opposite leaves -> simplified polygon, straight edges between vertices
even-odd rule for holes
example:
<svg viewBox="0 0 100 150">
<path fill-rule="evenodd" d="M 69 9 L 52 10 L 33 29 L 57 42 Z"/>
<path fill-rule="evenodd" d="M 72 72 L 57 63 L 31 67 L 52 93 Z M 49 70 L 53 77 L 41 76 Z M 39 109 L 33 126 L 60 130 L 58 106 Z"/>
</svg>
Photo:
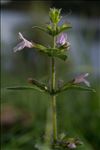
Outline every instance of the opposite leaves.
<svg viewBox="0 0 100 150">
<path fill-rule="evenodd" d="M 32 28 L 36 28 L 50 35 L 51 36 L 56 36 L 61 33 L 73 27 L 70 25 L 72 24 L 66 23 L 60 26 L 55 26 L 55 27 L 51 24 L 46 25 L 46 27 L 43 27 L 35 26 Z"/>
</svg>

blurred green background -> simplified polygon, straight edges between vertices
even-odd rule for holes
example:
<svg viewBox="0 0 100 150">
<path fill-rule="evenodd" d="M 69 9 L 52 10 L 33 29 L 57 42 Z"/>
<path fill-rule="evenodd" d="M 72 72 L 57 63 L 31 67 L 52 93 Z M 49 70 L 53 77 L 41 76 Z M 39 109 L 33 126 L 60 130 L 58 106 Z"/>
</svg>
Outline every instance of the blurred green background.
<svg viewBox="0 0 100 150">
<path fill-rule="evenodd" d="M 84 144 L 79 150 L 100 150 L 100 17 L 99 2 L 95 1 L 87 2 L 83 0 L 70 2 L 72 1 L 22 1 L 20 2 L 8 0 L 5 1 L 3 0 L 1 2 L 2 9 L 1 10 L 1 96 L 2 100 L 1 103 L 1 125 L 2 139 L 1 137 L 2 150 L 35 150 L 34 145 L 36 143 L 40 143 L 45 133 L 48 126 L 52 127 L 51 126 L 51 122 L 49 114 L 49 109 L 51 102 L 50 97 L 44 94 L 42 94 L 36 91 L 7 91 L 5 87 L 16 85 L 28 85 L 27 78 L 32 77 L 49 85 L 50 71 L 50 67 L 49 69 L 50 62 L 49 58 L 36 52 L 36 50 L 26 49 L 22 51 L 17 53 L 13 53 L 13 48 L 18 42 L 18 32 L 21 32 L 28 40 L 45 44 L 46 45 L 52 44 L 52 40 L 49 36 L 42 32 L 36 29 L 31 29 L 35 25 L 43 25 L 49 21 L 48 14 L 50 7 L 62 8 L 62 15 L 63 17 L 62 22 L 70 22 L 73 28 L 67 32 L 68 36 L 68 39 L 71 44 L 71 48 L 69 52 L 69 56 L 68 61 L 64 62 L 58 59 L 56 61 L 56 67 L 57 65 L 56 74 L 57 75 L 56 82 L 61 78 L 65 82 L 70 80 L 78 74 L 86 72 L 90 73 L 88 80 L 90 81 L 91 85 L 96 91 L 96 93 L 85 92 L 75 91 L 68 91 L 61 94 L 57 97 L 57 109 L 58 129 L 58 133 L 64 133 L 68 134 L 68 137 L 79 137 L 83 140 Z"/>
</svg>

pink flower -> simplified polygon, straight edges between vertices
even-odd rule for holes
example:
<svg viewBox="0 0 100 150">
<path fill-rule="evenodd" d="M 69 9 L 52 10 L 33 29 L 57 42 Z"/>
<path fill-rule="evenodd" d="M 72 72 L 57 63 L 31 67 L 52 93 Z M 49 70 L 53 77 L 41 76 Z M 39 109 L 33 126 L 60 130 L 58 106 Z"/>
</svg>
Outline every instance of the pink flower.
<svg viewBox="0 0 100 150">
<path fill-rule="evenodd" d="M 64 44 L 67 48 L 71 45 L 70 44 L 67 40 L 69 40 L 67 38 L 67 34 L 61 33 L 63 34 L 60 34 L 57 38 L 56 42 L 58 46 L 64 46 Z"/>
<path fill-rule="evenodd" d="M 19 31 L 19 37 L 22 41 L 14 48 L 14 52 L 20 51 L 21 50 L 25 48 L 25 47 L 32 48 L 33 46 L 32 42 L 29 41 L 25 39 L 21 33 Z"/>
<path fill-rule="evenodd" d="M 90 84 L 85 78 L 90 74 L 88 73 L 84 73 L 86 74 L 82 74 L 76 77 L 73 82 L 74 83 L 76 84 L 84 82 L 82 83 L 85 83 L 89 88 Z"/>
<path fill-rule="evenodd" d="M 68 143 L 67 147 L 71 149 L 75 149 L 76 147 L 75 143 L 70 143 L 72 142 Z"/>
<path fill-rule="evenodd" d="M 57 44 L 64 45 L 66 43 L 67 39 L 67 35 L 63 34 L 60 34 L 57 38 Z"/>
</svg>

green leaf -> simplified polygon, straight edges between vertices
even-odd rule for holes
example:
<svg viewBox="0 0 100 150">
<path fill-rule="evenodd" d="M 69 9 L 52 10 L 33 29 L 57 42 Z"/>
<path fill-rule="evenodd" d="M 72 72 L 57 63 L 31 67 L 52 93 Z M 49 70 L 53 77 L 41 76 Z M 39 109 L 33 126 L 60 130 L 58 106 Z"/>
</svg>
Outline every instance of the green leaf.
<svg viewBox="0 0 100 150">
<path fill-rule="evenodd" d="M 47 30 L 47 33 L 52 36 L 54 36 L 56 31 L 53 27 L 52 25 L 48 25 L 46 26 Z"/>
<path fill-rule="evenodd" d="M 47 25 L 47 23 L 45 27 L 43 27 L 35 26 L 31 28 L 36 28 L 52 36 L 53 36 L 57 35 L 56 30 L 57 29 L 54 29 L 52 25 Z"/>
<path fill-rule="evenodd" d="M 7 87 L 6 89 L 11 90 L 36 90 L 42 92 L 46 92 L 46 91 L 38 87 L 34 86 L 15 86 L 11 87 Z"/>
<path fill-rule="evenodd" d="M 54 57 L 57 57 L 65 61 L 67 59 L 67 55 L 61 54 L 59 54 Z"/>
<path fill-rule="evenodd" d="M 67 23 L 65 24 L 64 24 L 61 26 L 55 26 L 55 27 L 51 24 L 46 25 L 46 27 L 43 27 L 35 26 L 32 28 L 36 28 L 52 36 L 56 36 L 62 32 L 67 30 L 71 28 L 72 28 L 71 24 Z"/>
<path fill-rule="evenodd" d="M 50 57 L 57 57 L 65 61 L 67 58 L 67 57 L 64 51 L 62 51 L 62 48 L 54 48 L 56 49 L 52 48 L 48 48 L 40 44 L 36 44 L 35 43 L 34 48 L 38 49 L 38 51 L 43 53 L 49 56 Z"/>
<path fill-rule="evenodd" d="M 32 90 L 36 88 L 32 86 L 14 86 L 12 87 L 7 87 L 8 90 Z"/>
<path fill-rule="evenodd" d="M 65 84 L 65 85 L 60 88 L 60 89 L 55 92 L 57 94 L 64 91 L 71 90 L 69 89 L 76 90 L 87 91 L 92 92 L 96 92 L 95 89 L 94 89 L 90 87 L 83 86 L 72 84 Z"/>
<path fill-rule="evenodd" d="M 89 87 L 81 86 L 77 85 L 73 85 L 69 87 L 69 89 L 73 89 L 85 91 L 96 92 L 93 88 Z M 65 89 L 66 91 L 66 88 Z"/>
<path fill-rule="evenodd" d="M 47 30 L 45 28 L 37 26 L 33 26 L 32 28 L 36 28 L 42 31 L 47 33 Z"/>
<path fill-rule="evenodd" d="M 65 53 L 57 52 L 53 51 L 55 52 L 48 52 L 48 56 L 55 57 L 59 58 L 65 61 L 67 59 L 67 55 Z"/>
<path fill-rule="evenodd" d="M 47 25 L 46 29 L 47 28 L 48 29 L 44 32 L 46 32 L 50 35 L 52 36 L 56 36 L 62 32 L 67 30 L 73 27 L 71 27 L 71 24 L 64 24 L 61 26 L 56 26 L 55 28 L 51 25 Z"/>
<path fill-rule="evenodd" d="M 64 24 L 58 28 L 58 34 L 71 28 L 72 28 L 71 24 L 66 24 L 68 23 Z"/>
<path fill-rule="evenodd" d="M 43 53 L 47 52 L 47 47 L 44 46 L 40 44 L 35 44 L 34 47 L 35 48 L 42 52 L 45 52 Z"/>
</svg>

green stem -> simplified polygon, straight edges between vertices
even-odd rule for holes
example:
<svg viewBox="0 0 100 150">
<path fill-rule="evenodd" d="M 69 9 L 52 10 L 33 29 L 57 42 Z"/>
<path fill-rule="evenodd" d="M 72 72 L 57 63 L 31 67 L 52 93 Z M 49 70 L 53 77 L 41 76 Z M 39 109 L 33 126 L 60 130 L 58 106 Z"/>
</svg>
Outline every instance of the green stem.
<svg viewBox="0 0 100 150">
<path fill-rule="evenodd" d="M 56 108 L 56 97 L 54 94 L 52 97 L 52 116 L 53 130 L 53 140 L 54 142 L 57 141 L 57 121 Z M 51 61 L 52 61 L 52 89 L 51 87 L 52 91 L 55 91 L 56 85 L 55 76 L 56 78 L 55 71 L 55 60 L 53 57 Z M 53 46 L 55 49 L 55 38 L 54 36 Z"/>
</svg>

